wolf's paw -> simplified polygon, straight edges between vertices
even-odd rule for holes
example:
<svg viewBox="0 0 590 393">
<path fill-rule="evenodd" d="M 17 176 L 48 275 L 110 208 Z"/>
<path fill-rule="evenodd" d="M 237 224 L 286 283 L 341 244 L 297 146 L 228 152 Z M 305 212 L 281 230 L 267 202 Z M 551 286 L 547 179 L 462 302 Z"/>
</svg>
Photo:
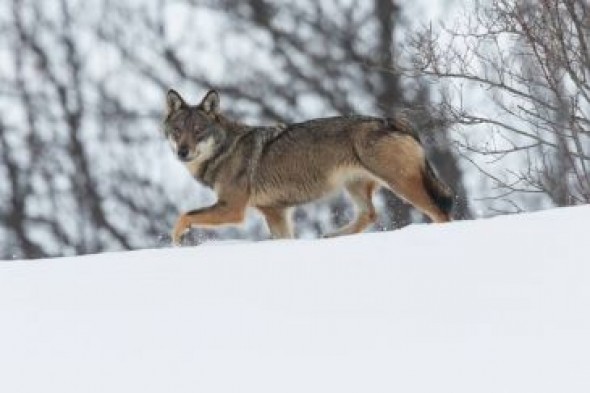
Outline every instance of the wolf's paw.
<svg viewBox="0 0 590 393">
<path fill-rule="evenodd" d="M 171 245 L 174 247 L 179 247 L 181 246 L 182 234 L 180 236 L 178 235 L 173 231 L 170 236 L 171 241 Z"/>
<path fill-rule="evenodd" d="M 179 233 L 173 232 L 171 236 L 171 242 L 172 246 L 177 247 L 181 247 L 182 245 L 182 241 L 185 234 L 186 233 L 188 232 L 188 229 L 185 229 L 185 230 Z"/>
<path fill-rule="evenodd" d="M 171 245 L 174 247 L 181 247 L 181 237 L 177 237 L 171 236 Z"/>
<path fill-rule="evenodd" d="M 180 247 L 183 235 L 188 231 L 190 227 L 187 221 L 185 216 L 181 216 L 178 220 L 171 234 L 171 239 L 172 245 L 176 247 Z"/>
</svg>

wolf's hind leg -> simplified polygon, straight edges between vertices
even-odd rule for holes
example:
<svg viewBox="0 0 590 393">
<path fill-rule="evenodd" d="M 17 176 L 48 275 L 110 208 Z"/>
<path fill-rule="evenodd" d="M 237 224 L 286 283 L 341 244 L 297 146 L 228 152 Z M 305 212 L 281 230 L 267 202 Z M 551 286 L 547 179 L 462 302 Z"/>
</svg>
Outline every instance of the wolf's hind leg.
<svg viewBox="0 0 590 393">
<path fill-rule="evenodd" d="M 325 236 L 326 237 L 333 237 L 357 233 L 364 231 L 365 229 L 376 221 L 376 213 L 372 201 L 372 196 L 377 184 L 373 180 L 361 179 L 347 183 L 346 189 L 357 208 L 357 216 L 355 220 L 349 224 L 332 233 Z"/>
<path fill-rule="evenodd" d="M 258 207 L 258 210 L 263 214 L 265 218 L 270 231 L 273 238 L 277 239 L 280 238 L 292 238 L 293 236 L 292 228 L 290 220 L 290 213 L 289 209 L 285 208 L 269 207 Z"/>
<path fill-rule="evenodd" d="M 438 223 L 446 222 L 450 221 L 449 215 L 441 210 L 436 204 L 425 188 L 423 179 L 421 174 L 418 174 L 414 179 L 410 178 L 405 181 L 393 181 L 389 182 L 389 187 L 393 192 L 395 194 L 411 204 L 417 209 L 430 218 L 433 222 Z"/>
<path fill-rule="evenodd" d="M 383 181 L 393 193 L 411 204 L 435 222 L 448 222 L 451 217 L 438 206 L 426 188 L 426 181 L 434 181 L 424 177 L 428 174 L 425 170 L 427 164 L 424 149 L 418 141 L 409 136 L 393 136 L 381 138 L 373 145 L 359 144 L 359 155 L 364 166 L 377 177 Z"/>
</svg>

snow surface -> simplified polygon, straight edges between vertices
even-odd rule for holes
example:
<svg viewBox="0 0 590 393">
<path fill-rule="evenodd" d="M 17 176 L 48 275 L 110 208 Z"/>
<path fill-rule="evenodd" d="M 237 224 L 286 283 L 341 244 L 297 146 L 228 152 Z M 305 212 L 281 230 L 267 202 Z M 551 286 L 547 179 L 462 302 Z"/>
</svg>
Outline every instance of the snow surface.
<svg viewBox="0 0 590 393">
<path fill-rule="evenodd" d="M 0 262 L 0 392 L 88 393 L 95 392 L 236 392 L 255 393 L 402 392 L 497 393 L 590 392 L 590 253 L 589 244 L 590 206 L 442 225 L 416 225 L 390 233 L 372 233 L 328 240 L 271 241 L 255 243 L 218 243 L 195 248 L 148 250 L 49 260 Z"/>
</svg>

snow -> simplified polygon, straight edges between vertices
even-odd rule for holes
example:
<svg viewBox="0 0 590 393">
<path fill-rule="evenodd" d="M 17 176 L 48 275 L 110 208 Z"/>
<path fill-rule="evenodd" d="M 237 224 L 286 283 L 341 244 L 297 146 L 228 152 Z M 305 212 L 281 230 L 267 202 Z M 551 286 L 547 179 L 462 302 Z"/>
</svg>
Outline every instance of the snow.
<svg viewBox="0 0 590 393">
<path fill-rule="evenodd" d="M 0 262 L 0 392 L 85 392 L 218 392 L 271 393 L 354 392 L 491 392 L 585 392 L 590 392 L 590 259 L 587 245 L 590 207 L 579 207 L 440 225 L 416 225 L 392 232 L 365 234 L 326 240 L 269 241 L 256 243 L 224 242 L 192 248 L 148 250 L 49 260 Z"/>
</svg>

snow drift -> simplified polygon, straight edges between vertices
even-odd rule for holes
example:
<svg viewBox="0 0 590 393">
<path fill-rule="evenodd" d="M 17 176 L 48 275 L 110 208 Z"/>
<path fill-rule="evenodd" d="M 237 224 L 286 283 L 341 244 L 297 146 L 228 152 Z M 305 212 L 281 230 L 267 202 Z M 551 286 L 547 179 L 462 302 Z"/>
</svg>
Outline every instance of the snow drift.
<svg viewBox="0 0 590 393">
<path fill-rule="evenodd" d="M 259 393 L 364 392 L 495 392 L 590 392 L 590 250 L 588 246 L 590 207 L 579 207 L 485 220 L 438 225 L 414 225 L 395 232 L 366 234 L 328 240 L 273 241 L 254 243 L 218 243 L 195 248 L 148 250 L 49 260 L 0 262 L 0 392 L 28 392 L 84 393 L 99 392 L 248 392 Z"/>
</svg>

